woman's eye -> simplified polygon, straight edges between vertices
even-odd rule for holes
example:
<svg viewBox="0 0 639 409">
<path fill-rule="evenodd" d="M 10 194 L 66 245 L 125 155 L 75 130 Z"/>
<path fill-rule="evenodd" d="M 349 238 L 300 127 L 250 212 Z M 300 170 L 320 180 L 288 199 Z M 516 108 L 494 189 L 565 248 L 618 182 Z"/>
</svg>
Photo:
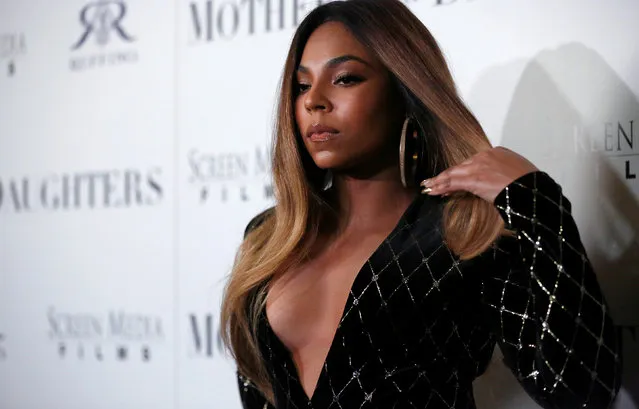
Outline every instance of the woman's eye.
<svg viewBox="0 0 639 409">
<path fill-rule="evenodd" d="M 362 80 L 363 79 L 354 75 L 346 74 L 340 76 L 336 78 L 335 83 L 336 84 L 349 85 L 353 85 L 361 82 Z"/>
<path fill-rule="evenodd" d="M 310 89 L 310 85 L 309 84 L 305 84 L 299 83 L 297 85 L 297 92 L 299 93 L 303 93 Z"/>
</svg>

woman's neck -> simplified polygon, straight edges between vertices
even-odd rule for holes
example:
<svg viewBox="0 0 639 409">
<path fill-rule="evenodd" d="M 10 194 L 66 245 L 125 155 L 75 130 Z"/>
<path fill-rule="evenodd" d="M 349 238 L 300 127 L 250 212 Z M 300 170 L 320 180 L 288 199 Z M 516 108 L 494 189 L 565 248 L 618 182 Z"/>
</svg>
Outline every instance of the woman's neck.
<svg viewBox="0 0 639 409">
<path fill-rule="evenodd" d="M 361 179 L 344 174 L 334 174 L 333 186 L 337 208 L 337 235 L 366 230 L 376 227 L 383 230 L 388 226 L 394 226 L 399 218 L 414 199 L 417 194 L 417 190 L 403 187 L 400 181 L 399 170 L 394 167 L 383 170 L 371 178 Z"/>
</svg>

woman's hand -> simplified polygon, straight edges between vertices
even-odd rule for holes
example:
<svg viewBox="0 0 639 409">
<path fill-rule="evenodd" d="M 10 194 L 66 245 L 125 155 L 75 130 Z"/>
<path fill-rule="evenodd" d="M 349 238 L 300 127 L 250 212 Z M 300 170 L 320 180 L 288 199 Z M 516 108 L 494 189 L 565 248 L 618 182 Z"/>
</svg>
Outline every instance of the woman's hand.
<svg viewBox="0 0 639 409">
<path fill-rule="evenodd" d="M 507 186 L 517 179 L 526 174 L 538 170 L 531 162 L 509 149 L 501 147 L 496 147 L 477 154 L 459 165 L 451 167 L 438 175 L 421 183 L 423 193 L 446 196 L 458 191 L 467 191 L 489 202 L 493 203 L 498 194 Z"/>
</svg>

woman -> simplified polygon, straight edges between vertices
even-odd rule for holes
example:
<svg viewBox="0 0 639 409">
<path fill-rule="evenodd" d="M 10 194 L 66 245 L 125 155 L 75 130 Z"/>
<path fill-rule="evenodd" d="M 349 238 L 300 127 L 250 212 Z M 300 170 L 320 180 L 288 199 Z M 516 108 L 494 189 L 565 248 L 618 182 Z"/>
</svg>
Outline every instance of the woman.
<svg viewBox="0 0 639 409">
<path fill-rule="evenodd" d="M 241 398 L 245 408 L 474 408 L 472 383 L 485 369 L 498 342 L 507 363 L 529 394 L 544 408 L 605 408 L 612 404 L 620 384 L 620 348 L 601 290 L 585 253 L 566 198 L 558 184 L 515 152 L 492 147 L 475 118 L 461 101 L 443 57 L 432 35 L 401 2 L 393 0 L 355 0 L 329 3 L 312 11 L 298 28 L 285 65 L 274 148 L 273 172 L 277 204 L 249 222 L 225 293 L 222 311 L 223 335 L 237 362 Z"/>
</svg>

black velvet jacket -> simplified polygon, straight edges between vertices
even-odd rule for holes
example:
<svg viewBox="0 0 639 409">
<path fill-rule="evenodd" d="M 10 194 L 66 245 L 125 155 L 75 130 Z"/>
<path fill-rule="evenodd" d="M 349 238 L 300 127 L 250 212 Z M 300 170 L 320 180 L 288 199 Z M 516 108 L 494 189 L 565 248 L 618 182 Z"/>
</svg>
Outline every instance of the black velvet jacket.
<svg viewBox="0 0 639 409">
<path fill-rule="evenodd" d="M 504 189 L 494 203 L 508 226 L 517 236 L 500 238 L 491 249 L 471 260 L 459 261 L 443 242 L 441 230 L 442 199 L 421 195 L 411 204 L 394 229 L 363 266 L 356 277 L 314 393 L 310 399 L 303 390 L 289 352 L 271 329 L 264 312 L 259 323 L 259 345 L 273 383 L 277 409 L 300 408 L 326 409 L 331 408 L 475 408 L 471 382 L 483 373 L 498 342 L 504 356 L 505 362 L 529 394 L 544 408 L 610 408 L 620 385 L 621 349 L 598 282 L 583 248 L 571 211 L 571 206 L 558 185 L 544 172 L 534 172 L 522 177 Z M 240 394 L 244 409 L 271 408 L 248 379 L 238 374 Z"/>
</svg>

